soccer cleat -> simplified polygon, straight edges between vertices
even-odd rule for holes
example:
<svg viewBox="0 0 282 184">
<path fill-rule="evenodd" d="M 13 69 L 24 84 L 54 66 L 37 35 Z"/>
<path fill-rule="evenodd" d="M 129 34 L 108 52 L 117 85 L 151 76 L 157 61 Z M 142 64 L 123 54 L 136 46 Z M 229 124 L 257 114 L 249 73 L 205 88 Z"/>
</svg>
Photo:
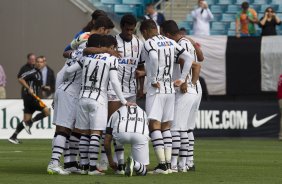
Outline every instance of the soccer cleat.
<svg viewBox="0 0 282 184">
<path fill-rule="evenodd" d="M 168 174 L 168 170 L 166 164 L 160 164 L 156 167 L 155 168 L 153 172 L 153 174 Z"/>
<path fill-rule="evenodd" d="M 167 163 L 166 165 L 168 170 L 168 173 L 171 174 L 172 172 L 171 167 L 171 163 Z"/>
<path fill-rule="evenodd" d="M 178 166 L 178 172 L 182 172 L 183 173 L 187 172 L 187 167 L 186 166 L 182 167 Z"/>
<path fill-rule="evenodd" d="M 51 162 L 48 164 L 47 171 L 47 173 L 52 175 L 55 174 L 63 175 L 67 175 L 71 174 L 69 172 L 64 170 L 60 165 L 54 164 Z"/>
<path fill-rule="evenodd" d="M 98 167 L 100 171 L 107 171 L 108 169 L 108 162 L 104 160 L 101 160 L 98 166 L 96 167 Z"/>
<path fill-rule="evenodd" d="M 69 172 L 72 173 L 77 174 L 81 174 L 81 168 L 80 170 L 79 166 L 77 162 L 67 162 L 69 163 L 64 163 L 64 169 Z"/>
<path fill-rule="evenodd" d="M 81 173 L 79 174 L 83 175 L 87 175 L 88 173 L 89 165 L 81 165 Z"/>
<path fill-rule="evenodd" d="M 189 168 L 188 172 L 189 171 L 195 171 L 195 165 L 191 166 L 192 167 L 188 166 Z"/>
<path fill-rule="evenodd" d="M 11 143 L 16 144 L 20 144 L 20 142 L 17 138 L 11 137 L 7 140 Z"/>
<path fill-rule="evenodd" d="M 134 161 L 133 161 L 132 157 L 128 157 L 127 160 L 125 171 L 125 175 L 129 177 L 132 176 L 133 172 Z"/>
<path fill-rule="evenodd" d="M 31 129 L 30 131 L 31 127 L 32 126 L 27 125 L 26 122 L 22 121 L 22 123 L 24 127 L 24 128 L 29 135 L 31 135 Z"/>
<path fill-rule="evenodd" d="M 187 166 L 187 171 L 195 171 L 195 166 L 193 161 L 188 161 Z M 189 169 L 188 170 L 188 168 L 189 168 Z"/>
<path fill-rule="evenodd" d="M 119 164 L 118 166 L 118 170 L 115 171 L 115 174 L 120 175 L 124 175 L 125 173 L 125 165 L 123 164 Z"/>
<path fill-rule="evenodd" d="M 96 166 L 90 166 L 89 168 L 88 175 L 104 175 L 106 174 L 98 170 Z"/>
<path fill-rule="evenodd" d="M 171 169 L 172 173 L 177 173 L 178 171 L 178 167 L 176 166 L 172 166 Z"/>
</svg>

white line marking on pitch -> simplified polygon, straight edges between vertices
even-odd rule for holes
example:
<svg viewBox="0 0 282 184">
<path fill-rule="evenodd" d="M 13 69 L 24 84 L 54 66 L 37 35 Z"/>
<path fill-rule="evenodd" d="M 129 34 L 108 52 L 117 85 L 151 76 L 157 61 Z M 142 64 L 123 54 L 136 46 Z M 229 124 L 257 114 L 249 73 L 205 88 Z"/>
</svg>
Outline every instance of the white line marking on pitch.
<svg viewBox="0 0 282 184">
<path fill-rule="evenodd" d="M 0 151 L 0 153 L 20 153 L 24 151 L 22 151 Z"/>
</svg>

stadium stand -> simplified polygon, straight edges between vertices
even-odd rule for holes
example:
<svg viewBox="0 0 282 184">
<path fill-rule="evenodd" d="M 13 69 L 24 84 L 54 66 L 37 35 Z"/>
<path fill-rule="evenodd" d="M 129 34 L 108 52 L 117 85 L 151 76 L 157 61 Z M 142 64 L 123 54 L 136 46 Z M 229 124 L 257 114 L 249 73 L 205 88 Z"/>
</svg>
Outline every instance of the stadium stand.
<svg viewBox="0 0 282 184">
<path fill-rule="evenodd" d="M 256 10 L 258 14 L 259 19 L 263 17 L 265 9 L 268 7 L 273 7 L 279 17 L 282 18 L 282 7 L 281 0 L 206 0 L 209 5 L 210 9 L 214 16 L 214 19 L 211 23 L 211 35 L 222 35 L 235 36 L 235 22 L 236 14 L 240 11 L 242 2 L 246 1 L 250 3 L 250 7 Z M 178 22 L 180 27 L 185 27 L 190 34 L 193 27 L 193 19 L 189 13 L 186 20 Z M 278 34 L 282 34 L 282 27 L 277 25 L 277 30 Z M 259 36 L 261 32 L 261 27 L 260 29 L 256 24 L 257 34 Z"/>
</svg>

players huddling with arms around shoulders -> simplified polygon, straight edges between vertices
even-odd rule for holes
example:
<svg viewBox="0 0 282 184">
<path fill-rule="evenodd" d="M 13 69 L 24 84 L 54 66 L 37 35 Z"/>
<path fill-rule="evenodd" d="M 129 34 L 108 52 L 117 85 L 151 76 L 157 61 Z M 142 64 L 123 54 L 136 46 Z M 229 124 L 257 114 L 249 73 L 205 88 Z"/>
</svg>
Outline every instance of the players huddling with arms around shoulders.
<svg viewBox="0 0 282 184">
<path fill-rule="evenodd" d="M 120 54 L 121 57 L 118 60 L 118 78 L 121 84 L 122 88 L 122 92 L 127 101 L 136 102 L 137 87 L 137 83 L 135 75 L 136 70 L 144 70 L 144 66 L 140 59 L 141 57 L 141 52 L 143 45 L 142 41 L 140 41 L 134 33 L 137 22 L 135 16 L 128 14 L 123 16 L 120 22 L 121 33 L 115 36 L 117 43 L 117 50 Z M 109 83 L 108 90 L 108 118 L 123 105 L 113 89 L 111 83 Z M 119 168 L 116 172 L 118 174 L 124 174 L 124 150 L 123 145 L 117 145 L 114 141 L 115 149 L 115 160 L 118 162 Z M 108 163 L 107 158 L 102 148 L 102 152 L 100 164 L 100 169 L 105 169 L 104 165 Z M 92 53 L 91 47 L 84 50 L 87 53 Z M 105 135 L 105 131 L 103 137 L 103 139 Z"/>
<path fill-rule="evenodd" d="M 185 172 L 190 169 L 190 170 L 194 170 L 194 164 L 191 163 L 192 159 L 193 151 L 192 147 L 194 143 L 194 139 L 187 135 L 191 133 L 195 126 L 195 121 L 196 111 L 198 108 L 197 85 L 199 77 L 201 66 L 198 62 L 198 57 L 202 62 L 203 58 L 203 55 L 199 47 L 194 47 L 192 43 L 194 43 L 192 40 L 183 35 L 179 34 L 179 30 L 176 22 L 172 20 L 169 20 L 164 22 L 161 26 L 161 33 L 169 38 L 174 40 L 186 50 L 190 55 L 194 56 L 194 58 L 190 73 L 186 77 L 186 82 L 181 85 L 180 88 L 176 89 L 176 96 L 175 103 L 174 118 L 171 129 L 173 139 L 172 150 L 172 172 Z M 183 67 L 183 60 L 180 58 L 176 58 L 176 61 L 174 65 L 173 79 L 175 80 L 179 78 Z M 179 156 L 178 165 L 177 160 Z"/>
<path fill-rule="evenodd" d="M 80 131 L 74 126 L 77 121 L 77 107 L 79 95 L 81 87 L 81 83 L 84 78 L 82 78 L 82 70 L 73 71 L 69 69 L 75 65 L 82 65 L 82 51 L 86 46 L 86 42 L 89 36 L 80 44 L 77 50 L 72 51 L 70 55 L 72 59 L 68 59 L 64 66 L 59 73 L 62 79 L 58 79 L 56 85 L 58 87 L 55 94 L 54 105 L 54 123 L 56 126 L 56 131 L 55 135 L 53 139 L 53 147 L 51 160 L 48 166 L 47 171 L 49 173 L 68 174 L 71 172 L 80 172 L 77 163 L 76 158 L 78 151 L 80 145 L 88 151 L 80 152 L 81 158 L 81 162 L 86 161 L 86 164 L 88 164 L 88 152 L 89 142 L 84 144 L 84 136 L 81 136 Z M 91 30 L 90 35 L 104 35 L 109 33 L 114 26 L 111 20 L 107 17 L 100 16 L 96 21 Z M 60 167 L 59 161 L 64 149 L 66 153 L 64 154 L 65 170 Z M 103 52 L 103 49 L 96 47 L 96 52 Z M 83 34 L 79 36 L 85 38 L 86 38 Z M 86 137 L 90 137 L 87 134 Z"/>
<path fill-rule="evenodd" d="M 140 30 L 146 41 L 144 44 L 143 54 L 146 65 L 147 84 L 146 85 L 147 89 L 146 100 L 146 111 L 148 115 L 150 135 L 156 156 L 159 164 L 154 170 L 154 173 L 159 174 L 166 174 L 171 173 L 172 136 L 170 131 L 171 123 L 173 120 L 174 114 L 175 92 L 174 85 L 179 86 L 186 81 L 184 80 L 188 74 L 192 64 L 194 57 L 190 54 L 173 40 L 159 34 L 155 22 L 151 20 L 146 20 L 141 23 Z M 179 79 L 174 82 L 172 77 L 174 58 L 182 58 L 184 61 L 182 73 Z"/>
<path fill-rule="evenodd" d="M 147 172 L 147 165 L 149 165 L 149 147 L 148 143 L 149 139 L 149 133 L 147 117 L 146 113 L 138 106 L 132 106 L 130 107 L 122 106 L 111 116 L 107 126 L 105 140 L 104 144 L 106 153 L 108 158 L 110 167 L 115 170 L 118 170 L 118 165 L 114 161 L 112 155 L 111 146 L 111 142 L 113 138 L 117 145 L 123 145 L 127 144 L 131 145 L 131 156 L 128 156 L 125 171 L 125 176 L 132 176 L 134 170 L 137 175 L 145 176 Z"/>
<path fill-rule="evenodd" d="M 30 130 L 34 122 L 36 122 L 50 115 L 50 111 L 48 107 L 41 100 L 38 96 L 41 94 L 42 90 L 42 74 L 40 70 L 44 67 L 44 62 L 43 57 L 37 57 L 35 63 L 35 67 L 32 69 L 18 75 L 18 79 L 19 83 L 23 86 L 22 99 L 23 97 L 24 107 L 24 117 L 22 122 L 18 124 L 14 133 L 8 140 L 12 143 L 17 144 L 21 143 L 20 142 L 17 138 L 18 135 L 24 128 L 28 134 L 31 134 L 31 130 Z M 35 111 L 40 111 L 40 113 L 36 115 L 36 116 L 32 118 L 32 116 Z"/>
</svg>

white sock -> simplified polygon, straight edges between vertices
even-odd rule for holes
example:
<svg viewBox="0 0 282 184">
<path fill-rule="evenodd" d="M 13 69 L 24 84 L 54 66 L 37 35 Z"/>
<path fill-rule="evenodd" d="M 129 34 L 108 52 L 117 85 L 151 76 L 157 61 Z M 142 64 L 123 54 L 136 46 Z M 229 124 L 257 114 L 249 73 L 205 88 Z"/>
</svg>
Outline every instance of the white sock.
<svg viewBox="0 0 282 184">
<path fill-rule="evenodd" d="M 98 157 L 100 148 L 100 135 L 96 134 L 92 134 L 91 137 L 89 149 L 89 156 L 90 162 L 90 166 L 96 166 L 97 164 Z"/>
<path fill-rule="evenodd" d="M 165 164 L 166 163 L 165 156 L 164 147 L 164 143 L 161 131 L 159 130 L 153 130 L 155 131 L 151 132 L 151 139 L 154 149 L 155 153 L 159 163 L 161 164 Z"/>
<path fill-rule="evenodd" d="M 180 145 L 180 132 L 176 131 L 171 131 L 172 137 L 172 154 L 171 163 L 172 167 L 177 166 L 177 161 L 179 153 Z"/>
<path fill-rule="evenodd" d="M 59 165 L 60 161 L 60 158 L 65 148 L 66 138 L 66 136 L 61 135 L 57 135 L 54 141 L 54 145 L 53 147 L 51 161 L 52 159 L 53 164 L 55 164 Z"/>
<path fill-rule="evenodd" d="M 193 164 L 194 159 L 194 135 L 192 130 L 189 130 L 188 133 L 189 144 L 188 149 L 188 157 L 186 163 L 188 164 L 189 162 L 190 166 L 192 162 Z"/>
<path fill-rule="evenodd" d="M 115 141 L 114 142 L 115 154 L 116 160 L 118 164 L 124 164 L 124 146 L 122 145 L 117 145 Z"/>
<path fill-rule="evenodd" d="M 163 139 L 164 143 L 164 148 L 166 163 L 171 163 L 172 147 L 172 136 L 170 130 L 166 130 L 162 132 Z"/>
<path fill-rule="evenodd" d="M 80 160 L 80 165 L 88 165 L 89 163 L 89 159 L 88 155 L 89 151 L 90 137 L 91 136 L 85 135 L 81 135 L 79 144 Z"/>
<path fill-rule="evenodd" d="M 189 144 L 188 136 L 187 132 L 182 132 L 180 133 L 181 139 L 181 143 L 179 157 L 179 166 L 181 167 L 185 167 L 186 165 L 186 161 L 188 152 L 188 148 Z"/>
<path fill-rule="evenodd" d="M 146 166 L 134 160 L 134 170 L 135 170 L 137 175 L 142 175 L 142 176 L 146 175 L 147 171 Z"/>
</svg>

